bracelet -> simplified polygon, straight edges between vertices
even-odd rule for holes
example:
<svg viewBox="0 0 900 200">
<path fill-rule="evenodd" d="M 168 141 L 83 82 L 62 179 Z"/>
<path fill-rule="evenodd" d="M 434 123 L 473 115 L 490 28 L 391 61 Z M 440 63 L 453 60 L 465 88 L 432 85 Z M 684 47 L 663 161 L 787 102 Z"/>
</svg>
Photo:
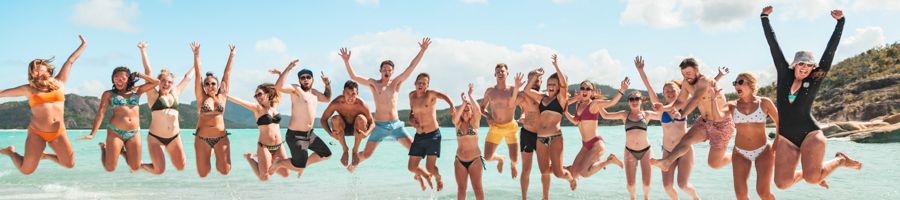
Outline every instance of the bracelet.
<svg viewBox="0 0 900 200">
<path fill-rule="evenodd" d="M 620 95 L 624 95 L 625 94 L 621 91 L 617 91 Z"/>
</svg>

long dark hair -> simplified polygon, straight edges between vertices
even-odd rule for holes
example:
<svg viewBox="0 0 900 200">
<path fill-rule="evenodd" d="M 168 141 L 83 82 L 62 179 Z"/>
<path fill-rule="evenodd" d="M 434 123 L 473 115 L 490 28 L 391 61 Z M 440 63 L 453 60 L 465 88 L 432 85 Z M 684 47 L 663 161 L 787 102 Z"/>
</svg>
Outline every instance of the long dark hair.
<svg viewBox="0 0 900 200">
<path fill-rule="evenodd" d="M 125 91 L 131 91 L 134 87 L 136 83 L 138 80 L 138 78 L 135 73 L 132 73 L 128 67 L 124 66 L 119 66 L 114 69 L 112 73 L 111 78 L 115 76 L 116 74 L 120 72 L 124 72 L 128 74 L 128 78 L 126 82 L 126 86 L 124 90 Z M 115 88 L 115 84 L 113 81 L 113 85 L 112 90 L 118 90 Z"/>
</svg>

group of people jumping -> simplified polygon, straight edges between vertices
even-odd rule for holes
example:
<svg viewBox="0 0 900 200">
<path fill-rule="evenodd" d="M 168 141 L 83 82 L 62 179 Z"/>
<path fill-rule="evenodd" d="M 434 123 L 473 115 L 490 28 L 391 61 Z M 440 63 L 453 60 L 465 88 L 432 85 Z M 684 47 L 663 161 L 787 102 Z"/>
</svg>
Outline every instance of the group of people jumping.
<svg viewBox="0 0 900 200">
<path fill-rule="evenodd" d="M 473 95 L 475 88 L 470 82 L 467 92 L 461 93 L 459 106 L 446 93 L 429 88 L 431 75 L 422 72 L 415 77 L 415 90 L 409 93 L 409 125 L 416 130 L 411 137 L 399 115 L 397 99 L 403 82 L 410 77 L 431 43 L 427 37 L 419 42 L 419 51 L 408 67 L 397 76 L 393 76 L 395 65 L 390 59 L 380 63 L 380 77 L 369 78 L 358 75 L 351 65 L 351 51 L 343 47 L 339 52 L 351 80 L 344 83 L 342 93 L 333 98 L 329 77 L 319 72 L 324 88 L 320 90 L 313 88 L 315 72 L 307 68 L 297 72 L 299 83 L 286 84 L 285 78 L 299 63 L 294 59 L 282 70 L 269 70 L 278 77 L 274 83 L 259 84 L 253 96 L 255 101 L 242 100 L 229 94 L 230 78 L 236 46 L 229 45 L 230 53 L 221 78 L 210 72 L 200 76 L 200 43 L 190 44 L 194 57 L 193 67 L 175 84 L 176 75 L 165 69 L 153 76 L 145 42 L 137 44 L 142 57 L 143 72 L 133 72 L 127 67 L 116 67 L 111 76 L 113 87 L 102 93 L 92 131 L 79 139 L 93 140 L 109 108 L 112 115 L 106 123 L 107 141 L 99 143 L 101 161 L 106 171 L 115 171 L 119 156 L 123 156 L 130 170 L 162 174 L 166 169 L 165 153 L 177 171 L 184 170 L 186 157 L 181 139 L 177 98 L 193 78 L 198 116 L 194 145 L 197 170 L 200 177 L 206 177 L 212 169 L 211 157 L 215 156 L 215 169 L 225 176 L 231 170 L 230 142 L 223 115 L 228 101 L 252 111 L 260 133 L 256 152 L 243 154 L 257 177 L 264 181 L 274 174 L 285 177 L 293 170 L 300 176 L 306 167 L 331 157 L 331 150 L 313 128 L 319 103 L 329 103 L 318 121 L 325 133 L 340 143 L 342 150 L 340 162 L 351 173 L 364 161 L 372 157 L 377 146 L 387 138 L 393 138 L 409 150 L 408 169 L 423 190 L 427 187 L 443 190 L 443 178 L 435 162 L 441 155 L 441 133 L 437 117 L 437 100 L 446 102 L 450 110 L 458 145 L 453 165 L 459 199 L 465 199 L 469 182 L 477 199 L 484 199 L 482 176 L 488 162 L 496 162 L 497 171 L 502 174 L 505 164 L 509 166 L 511 178 L 520 178 L 522 199 L 526 199 L 535 153 L 541 177 L 543 200 L 548 198 L 551 175 L 568 182 L 571 189 L 575 191 L 579 179 L 590 177 L 611 164 L 625 169 L 631 200 L 636 197 L 635 180 L 638 167 L 641 172 L 644 199 L 649 197 L 652 165 L 662 170 L 664 191 L 674 200 L 679 196 L 673 184 L 696 200 L 700 193 L 688 182 L 694 161 L 693 144 L 709 141 L 708 166 L 717 169 L 732 164 L 735 194 L 738 199 L 748 199 L 747 183 L 750 169 L 755 167 L 757 174 L 756 191 L 761 199 L 776 199 L 770 190 L 772 181 L 781 190 L 801 181 L 828 187 L 826 177 L 837 168 L 845 167 L 859 170 L 863 164 L 842 153 L 824 162 L 827 141 L 810 111 L 820 86 L 832 64 L 845 21 L 842 10 L 830 11 L 837 24 L 821 58 L 817 62 L 812 51 L 798 51 L 791 63 L 785 59 L 769 22 L 772 6 L 764 7 L 760 17 L 777 72 L 777 98 L 757 97 L 758 81 L 753 73 L 740 73 L 732 83 L 739 99 L 728 102 L 717 82 L 729 71 L 723 67 L 713 79 L 700 73 L 698 62 L 692 58 L 683 59 L 679 65 L 683 80 L 666 81 L 661 92 L 666 101 L 659 99 L 644 70 L 644 57 L 635 57 L 634 64 L 648 92 L 647 98 L 637 91 L 626 93 L 631 81 L 626 77 L 612 98 L 607 99 L 591 81 L 583 81 L 575 94 L 569 94 L 567 77 L 560 68 L 556 54 L 550 57 L 554 72 L 544 80 L 545 71 L 541 68 L 515 74 L 512 85 L 508 85 L 509 67 L 501 63 L 494 68 L 495 85 L 486 89 L 480 103 Z M 86 40 L 80 36 L 81 44 L 56 73 L 51 59 L 34 59 L 28 66 L 28 84 L 0 91 L 0 97 L 27 97 L 31 113 L 23 156 L 12 146 L 3 148 L 0 153 L 9 156 L 22 174 L 33 174 L 40 160 L 50 160 L 70 169 L 75 164 L 64 118 L 64 87 L 73 64 L 86 48 Z M 611 153 L 603 160 L 606 145 L 598 130 L 598 120 L 623 120 L 626 138 L 625 150 L 620 158 Z M 564 164 L 561 123 L 564 118 L 577 125 L 583 144 L 571 164 Z M 152 163 L 141 163 L 140 98 L 146 94 L 151 114 L 147 143 Z M 663 133 L 662 156 L 655 160 L 647 131 L 649 120 L 661 121 Z M 282 137 L 280 123 L 282 119 L 276 108 L 283 95 L 291 96 L 291 115 L 286 134 Z M 360 85 L 368 87 L 374 96 L 375 112 L 358 96 Z M 778 137 L 770 144 L 765 130 L 768 119 L 775 122 Z M 483 118 L 490 126 L 481 151 L 479 144 L 479 129 Z M 607 111 L 624 97 L 628 100 L 627 110 Z M 685 118 L 697 109 L 699 116 L 689 128 Z M 495 153 L 504 141 L 509 150 L 509 157 Z M 734 134 L 735 142 L 731 154 L 726 149 Z M 353 139 L 353 149 L 349 150 L 348 137 Z M 43 153 L 48 144 L 54 153 Z M 648 99 L 652 109 L 643 109 Z M 363 150 L 358 150 L 363 140 L 367 141 Z"/>
</svg>

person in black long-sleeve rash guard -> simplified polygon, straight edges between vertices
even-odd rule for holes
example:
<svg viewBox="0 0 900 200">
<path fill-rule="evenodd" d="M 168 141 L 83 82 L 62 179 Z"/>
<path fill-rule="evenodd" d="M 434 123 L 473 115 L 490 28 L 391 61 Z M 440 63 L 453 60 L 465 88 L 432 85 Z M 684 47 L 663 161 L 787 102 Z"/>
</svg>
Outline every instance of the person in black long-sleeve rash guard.
<svg viewBox="0 0 900 200">
<path fill-rule="evenodd" d="M 818 124 L 811 114 L 811 108 L 819 88 L 831 66 L 842 32 L 845 21 L 842 11 L 838 10 L 831 11 L 831 16 L 838 22 L 822 57 L 816 64 L 814 53 L 807 51 L 798 51 L 790 65 L 786 60 L 778 44 L 769 21 L 769 16 L 773 10 L 772 6 L 768 6 L 763 9 L 761 16 L 763 28 L 774 62 L 777 72 L 777 90 L 776 103 L 780 119 L 777 130 L 778 136 L 774 145 L 776 155 L 774 179 L 777 187 L 785 190 L 795 183 L 801 180 L 827 187 L 825 179 L 833 170 L 839 167 L 846 167 L 859 170 L 863 165 L 859 162 L 838 151 L 835 158 L 823 163 L 827 141 Z M 795 172 L 798 161 L 802 161 L 802 169 Z"/>
</svg>

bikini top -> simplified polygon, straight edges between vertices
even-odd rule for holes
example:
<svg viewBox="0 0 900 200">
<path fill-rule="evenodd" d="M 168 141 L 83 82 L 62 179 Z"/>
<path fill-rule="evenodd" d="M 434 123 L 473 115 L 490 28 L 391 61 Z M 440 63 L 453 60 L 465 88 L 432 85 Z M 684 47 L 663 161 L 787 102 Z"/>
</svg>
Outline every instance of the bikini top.
<svg viewBox="0 0 900 200">
<path fill-rule="evenodd" d="M 543 101 L 542 100 L 538 106 L 539 111 L 541 112 L 549 110 L 549 111 L 556 112 L 562 114 L 563 110 L 563 108 L 560 103 L 559 104 L 558 98 L 553 98 L 553 99 L 548 105 L 544 105 Z"/>
<path fill-rule="evenodd" d="M 276 114 L 273 116 L 267 113 L 258 118 L 256 124 L 259 126 L 267 125 L 271 124 L 275 124 L 280 123 L 281 119 L 280 114 Z"/>
<path fill-rule="evenodd" d="M 166 103 L 163 99 L 165 96 L 160 95 L 156 100 L 152 107 L 151 108 L 152 111 L 155 111 L 167 109 L 176 109 L 177 103 L 177 97 L 173 97 L 171 103 Z"/>
<path fill-rule="evenodd" d="M 470 126 L 466 128 L 465 129 L 465 130 L 458 128 L 456 133 L 457 137 L 470 136 L 476 136 L 477 134 L 476 130 Z"/>
<path fill-rule="evenodd" d="M 111 106 L 116 107 L 125 105 L 134 106 L 139 104 L 139 97 L 136 92 L 135 94 L 134 92 L 126 98 L 118 94 L 118 91 L 114 90 L 113 91 L 113 96 L 111 100 L 110 101 Z"/>
<path fill-rule="evenodd" d="M 65 97 L 62 91 L 58 89 L 53 91 L 44 93 L 34 93 L 30 95 L 28 100 L 29 106 L 34 106 L 40 104 L 46 103 L 63 102 L 65 101 Z"/>
<path fill-rule="evenodd" d="M 626 131 L 627 131 L 635 129 L 647 130 L 648 123 L 646 119 L 645 118 L 641 118 L 641 119 L 637 121 L 633 121 L 628 118 L 629 115 L 630 117 L 630 111 L 626 111 L 625 123 Z"/>
<path fill-rule="evenodd" d="M 684 122 L 686 119 L 682 117 L 683 118 L 672 118 L 671 115 L 668 114 L 668 112 L 663 112 L 660 120 L 662 124 L 663 123 L 672 123 L 677 121 L 680 122 Z"/>
<path fill-rule="evenodd" d="M 576 114 L 574 117 L 574 119 L 578 121 L 582 121 L 599 120 L 599 112 L 598 114 L 594 114 L 590 112 L 590 107 L 586 107 L 581 113 Z"/>
<path fill-rule="evenodd" d="M 754 112 L 748 115 L 743 114 L 739 110 L 735 109 L 735 111 L 733 115 L 733 120 L 735 124 L 752 123 L 766 123 L 766 116 L 761 107 L 761 101 L 760 99 L 760 103 L 757 108 Z"/>
<path fill-rule="evenodd" d="M 224 106 L 221 105 L 214 101 L 213 100 L 213 104 L 214 108 L 212 108 L 206 104 L 201 105 L 200 110 L 201 113 L 213 112 L 217 112 L 220 113 L 224 112 Z"/>
</svg>

